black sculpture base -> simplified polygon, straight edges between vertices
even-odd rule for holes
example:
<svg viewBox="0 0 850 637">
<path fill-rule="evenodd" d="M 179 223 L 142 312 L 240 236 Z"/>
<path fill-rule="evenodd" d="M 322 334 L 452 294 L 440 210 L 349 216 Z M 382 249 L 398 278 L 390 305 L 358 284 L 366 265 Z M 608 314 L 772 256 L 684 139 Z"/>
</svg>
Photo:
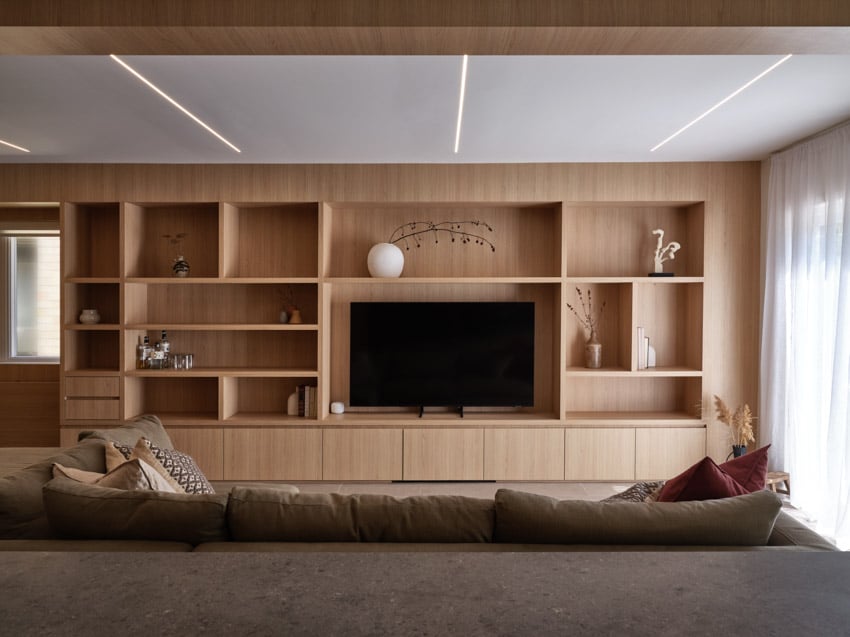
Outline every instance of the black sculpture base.
<svg viewBox="0 0 850 637">
<path fill-rule="evenodd" d="M 671 277 L 675 276 L 674 273 L 670 272 L 664 272 L 658 273 L 654 272 L 647 275 L 650 277 Z"/>
</svg>

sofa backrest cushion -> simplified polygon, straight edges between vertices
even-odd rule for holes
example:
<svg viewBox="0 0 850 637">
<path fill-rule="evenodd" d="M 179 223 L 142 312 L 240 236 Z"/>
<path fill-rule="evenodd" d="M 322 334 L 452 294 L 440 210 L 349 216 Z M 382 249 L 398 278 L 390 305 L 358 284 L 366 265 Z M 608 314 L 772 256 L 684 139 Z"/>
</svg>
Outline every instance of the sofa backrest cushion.
<svg viewBox="0 0 850 637">
<path fill-rule="evenodd" d="M 207 494 L 200 495 L 151 491 L 129 491 L 79 483 L 65 478 L 56 478 L 43 486 L 44 508 L 54 536 L 71 539 L 160 540 L 184 542 L 194 544 L 228 539 L 226 521 L 227 495 Z"/>
<path fill-rule="evenodd" d="M 0 479 L 0 539 L 49 539 L 51 535 L 42 500 L 42 486 L 52 479 L 53 464 L 58 463 L 66 467 L 101 473 L 105 472 L 104 443 L 100 440 L 91 440 L 79 444 L 43 461 Z"/>
<path fill-rule="evenodd" d="M 561 501 L 548 497 L 500 488 L 495 495 L 496 515 L 496 542 L 559 544 L 689 545 L 724 546 L 766 546 L 781 506 L 781 501 L 775 493 L 764 491 L 718 500 L 638 503 L 620 502 Z"/>
<path fill-rule="evenodd" d="M 228 523 L 232 538 L 237 541 L 320 542 L 492 542 L 495 509 L 493 501 L 457 496 L 417 496 L 404 498 L 376 495 L 311 494 L 258 487 L 236 487 L 232 490 L 228 510 Z"/>
<path fill-rule="evenodd" d="M 140 438 L 145 438 L 158 447 L 170 450 L 174 448 L 173 443 L 158 417 L 154 415 L 143 415 L 118 427 L 81 433 L 80 439 L 94 439 L 118 443 L 132 448 Z"/>
</svg>

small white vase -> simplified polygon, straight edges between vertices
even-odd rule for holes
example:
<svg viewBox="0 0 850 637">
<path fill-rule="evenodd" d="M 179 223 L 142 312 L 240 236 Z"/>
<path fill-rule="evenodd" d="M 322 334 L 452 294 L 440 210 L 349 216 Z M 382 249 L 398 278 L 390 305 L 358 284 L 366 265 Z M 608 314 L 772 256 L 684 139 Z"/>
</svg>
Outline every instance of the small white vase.
<svg viewBox="0 0 850 637">
<path fill-rule="evenodd" d="M 368 254 L 367 261 L 367 266 L 371 277 L 392 278 L 396 278 L 401 275 L 404 265 L 404 256 L 402 251 L 395 245 L 391 243 L 378 243 L 371 248 Z"/>
<path fill-rule="evenodd" d="M 83 309 L 79 317 L 79 322 L 82 324 L 91 325 L 99 323 L 101 317 L 96 309 Z"/>
</svg>

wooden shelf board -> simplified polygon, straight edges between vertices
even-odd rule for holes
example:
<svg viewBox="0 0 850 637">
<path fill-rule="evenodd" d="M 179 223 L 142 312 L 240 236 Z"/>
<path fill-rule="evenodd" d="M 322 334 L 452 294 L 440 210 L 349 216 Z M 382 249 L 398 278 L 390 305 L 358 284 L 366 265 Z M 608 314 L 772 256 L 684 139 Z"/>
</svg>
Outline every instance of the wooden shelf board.
<svg viewBox="0 0 850 637">
<path fill-rule="evenodd" d="M 650 368 L 642 370 L 628 370 L 624 368 L 610 368 L 590 369 L 582 367 L 568 367 L 566 370 L 566 377 L 578 377 L 587 378 L 591 377 L 620 378 L 671 377 L 702 377 L 703 371 L 684 367 L 669 366 L 671 367 L 662 367 Z"/>
<path fill-rule="evenodd" d="M 65 330 L 78 331 L 119 331 L 121 325 L 117 324 L 93 324 L 89 325 L 85 324 L 70 324 L 65 326 Z"/>
<path fill-rule="evenodd" d="M 324 425 L 390 425 L 402 427 L 419 427 L 448 426 L 455 427 L 488 425 L 513 426 L 558 426 L 560 421 L 554 413 L 467 412 L 462 419 L 459 415 L 447 412 L 427 413 L 420 419 L 417 414 L 409 412 L 381 412 L 375 413 L 350 412 L 343 414 L 330 414 L 319 422 Z"/>
<path fill-rule="evenodd" d="M 620 426 L 643 427 L 704 427 L 705 423 L 702 419 L 694 417 L 684 412 L 565 412 L 565 425 L 570 426 Z"/>
<path fill-rule="evenodd" d="M 254 425 L 277 426 L 314 426 L 318 423 L 315 418 L 308 418 L 296 416 L 289 416 L 283 413 L 271 412 L 238 412 L 223 421 L 223 425 Z"/>
<path fill-rule="evenodd" d="M 600 277 L 586 276 L 571 277 L 569 276 L 564 279 L 567 284 L 589 284 L 593 283 L 602 284 L 613 284 L 626 283 L 633 284 L 648 283 L 675 284 L 704 283 L 704 277 L 683 276 L 665 277 L 650 277 L 646 276 L 632 277 Z"/>
<path fill-rule="evenodd" d="M 226 368 L 205 368 L 195 367 L 190 370 L 177 370 L 171 369 L 129 370 L 124 373 L 129 377 L 141 377 L 156 378 L 167 377 L 206 378 L 223 376 L 232 377 L 259 378 L 317 378 L 319 373 L 315 370 L 301 369 L 262 368 L 236 368 L 232 367 Z"/>
<path fill-rule="evenodd" d="M 188 324 L 166 323 L 141 323 L 125 325 L 127 330 L 154 331 L 158 330 L 175 331 L 317 331 L 319 327 L 315 324 L 250 323 L 229 323 L 225 324 L 213 323 L 192 323 Z"/>
<path fill-rule="evenodd" d="M 242 284 L 315 284 L 319 283 L 319 277 L 199 277 L 133 277 L 124 278 L 125 283 L 158 284 L 177 284 L 181 285 L 197 283 L 204 284 L 233 285 Z"/>
<path fill-rule="evenodd" d="M 392 285 L 421 284 L 560 284 L 562 278 L 554 276 L 552 277 L 409 277 L 387 278 L 357 277 L 327 277 L 323 280 L 328 283 L 339 284 L 369 284 Z"/>
<path fill-rule="evenodd" d="M 200 276 L 180 277 L 151 277 L 129 276 L 124 279 L 124 283 L 160 284 L 173 284 L 177 285 L 196 284 L 220 284 L 223 280 L 215 276 L 204 277 Z"/>
<path fill-rule="evenodd" d="M 64 373 L 65 376 L 101 376 L 112 375 L 116 376 L 120 375 L 119 370 L 112 368 L 90 368 L 86 369 L 66 370 Z"/>
<path fill-rule="evenodd" d="M 64 283 L 85 284 L 116 284 L 120 283 L 120 277 L 80 277 L 68 276 L 64 278 Z"/>
<path fill-rule="evenodd" d="M 157 416 L 164 426 L 189 426 L 196 425 L 208 427 L 219 422 L 216 414 L 211 412 L 188 412 L 184 413 L 180 412 L 157 412 Z M 142 415 L 142 412 L 127 419 L 131 420 L 136 417 Z"/>
<path fill-rule="evenodd" d="M 316 284 L 320 281 L 318 277 L 223 277 L 216 280 L 223 284 Z"/>
</svg>

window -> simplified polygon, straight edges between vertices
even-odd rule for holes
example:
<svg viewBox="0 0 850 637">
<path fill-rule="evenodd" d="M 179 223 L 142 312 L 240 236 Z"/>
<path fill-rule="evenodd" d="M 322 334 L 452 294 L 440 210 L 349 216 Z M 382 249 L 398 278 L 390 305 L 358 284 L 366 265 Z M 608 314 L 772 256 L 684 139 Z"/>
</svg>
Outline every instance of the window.
<svg viewBox="0 0 850 637">
<path fill-rule="evenodd" d="M 60 354 L 60 243 L 58 233 L 47 231 L 7 231 L 2 235 L 2 250 L 4 254 L 5 274 L 3 282 L 5 288 L 4 301 L 3 359 L 7 362 L 57 362 Z"/>
</svg>

